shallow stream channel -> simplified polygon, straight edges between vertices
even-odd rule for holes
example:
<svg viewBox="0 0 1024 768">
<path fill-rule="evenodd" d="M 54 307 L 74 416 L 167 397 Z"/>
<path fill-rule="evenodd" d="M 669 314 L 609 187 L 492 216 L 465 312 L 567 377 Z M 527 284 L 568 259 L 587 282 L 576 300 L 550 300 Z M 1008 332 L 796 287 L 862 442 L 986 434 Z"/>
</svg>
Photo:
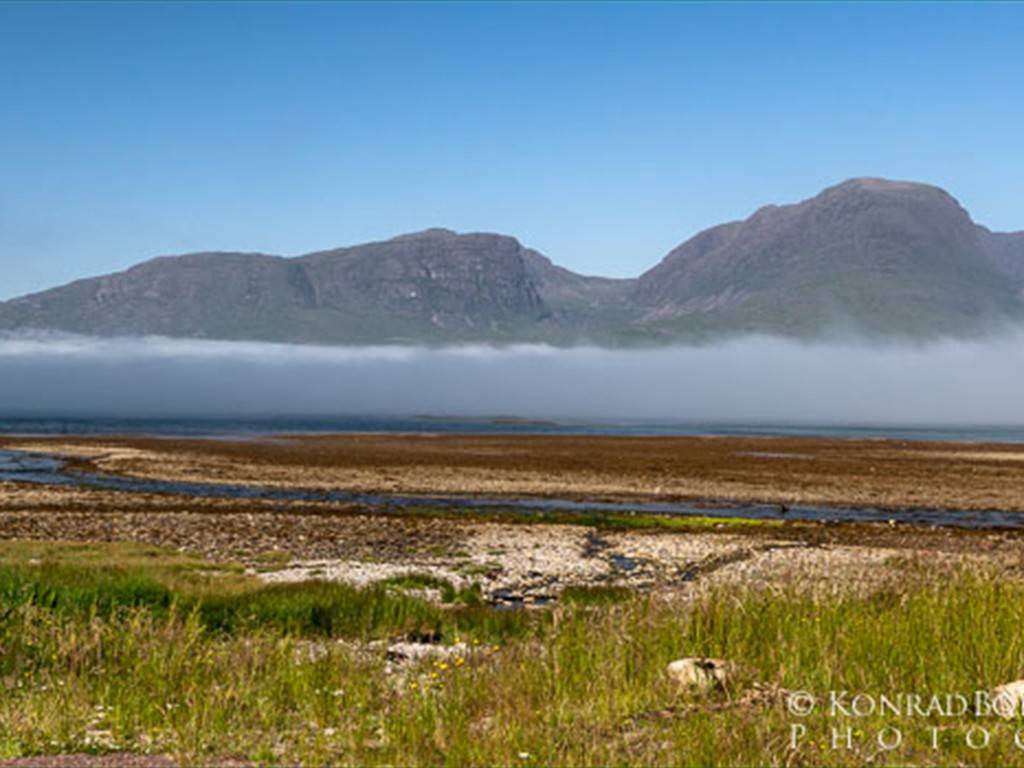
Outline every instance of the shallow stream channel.
<svg viewBox="0 0 1024 768">
<path fill-rule="evenodd" d="M 646 502 L 641 501 L 617 502 L 562 499 L 547 497 L 496 498 L 435 495 L 431 496 L 357 493 L 340 490 L 312 490 L 251 485 L 158 480 L 85 472 L 70 467 L 64 459 L 52 455 L 0 449 L 0 482 L 86 488 L 129 493 L 160 493 L 202 498 L 228 498 L 249 500 L 339 502 L 382 508 L 442 508 L 471 511 L 559 512 L 662 515 L 828 522 L 905 524 L 980 529 L 1011 529 L 1024 527 L 1024 514 L 993 510 L 914 509 L 900 510 L 827 506 L 766 504 Z"/>
</svg>

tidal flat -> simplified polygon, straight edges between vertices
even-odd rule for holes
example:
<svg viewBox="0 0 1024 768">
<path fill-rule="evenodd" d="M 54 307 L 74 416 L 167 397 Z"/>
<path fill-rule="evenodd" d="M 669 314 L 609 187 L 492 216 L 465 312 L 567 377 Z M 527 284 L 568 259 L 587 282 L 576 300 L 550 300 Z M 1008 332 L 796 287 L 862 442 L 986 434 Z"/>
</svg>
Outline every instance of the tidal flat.
<svg viewBox="0 0 1024 768">
<path fill-rule="evenodd" d="M 829 711 L 826 702 L 835 690 L 867 696 L 972 694 L 1023 678 L 1024 538 L 1017 529 L 971 530 L 904 524 L 899 512 L 917 506 L 1018 511 L 1024 506 L 1024 451 L 1016 446 L 797 438 L 585 438 L 517 436 L 352 435 L 235 440 L 175 440 L 151 438 L 1 438 L 0 447 L 67 457 L 69 470 L 177 480 L 417 494 L 548 495 L 558 498 L 636 500 L 664 497 L 711 502 L 864 504 L 892 511 L 892 523 L 854 524 L 585 512 L 366 506 L 355 503 L 216 498 L 3 482 L 0 489 L 0 758 L 11 765 L 167 764 L 440 765 L 699 765 L 1024 764 L 1014 739 L 1019 723 L 990 714 L 934 712 L 895 719 L 891 712 Z M 681 659 L 726 659 L 731 674 L 712 686 L 681 685 L 668 666 Z M 806 692 L 814 703 L 809 714 L 793 708 Z"/>
<path fill-rule="evenodd" d="M 419 433 L 411 434 L 280 435 L 264 439 L 186 439 L 151 437 L 1 438 L 0 446 L 73 457 L 83 468 L 153 480 L 250 484 L 271 487 L 401 494 L 447 494 L 633 501 L 725 501 L 757 503 L 809 504 L 896 509 L 935 508 L 1024 512 L 1024 445 L 810 437 L 652 437 Z"/>
</svg>

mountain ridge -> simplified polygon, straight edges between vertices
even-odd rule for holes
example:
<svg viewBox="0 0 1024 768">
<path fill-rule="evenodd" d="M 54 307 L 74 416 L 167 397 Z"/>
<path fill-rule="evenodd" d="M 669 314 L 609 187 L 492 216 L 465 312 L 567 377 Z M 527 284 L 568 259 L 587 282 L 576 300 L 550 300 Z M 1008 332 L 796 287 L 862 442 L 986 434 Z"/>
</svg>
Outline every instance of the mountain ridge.
<svg viewBox="0 0 1024 768">
<path fill-rule="evenodd" d="M 459 233 L 438 227 L 378 241 L 289 257 L 253 252 L 215 251 L 152 258 L 123 271 L 81 280 L 0 303 L 0 331 L 49 330 L 104 336 L 142 335 L 344 344 L 510 342 L 589 343 L 611 346 L 697 341 L 749 332 L 812 338 L 840 326 L 866 336 L 916 339 L 983 335 L 1024 320 L 1024 232 L 995 233 L 976 223 L 954 197 L 938 186 L 864 176 L 840 182 L 799 203 L 761 206 L 747 218 L 710 227 L 682 242 L 637 278 L 610 278 L 574 273 L 508 235 L 484 232 Z"/>
</svg>

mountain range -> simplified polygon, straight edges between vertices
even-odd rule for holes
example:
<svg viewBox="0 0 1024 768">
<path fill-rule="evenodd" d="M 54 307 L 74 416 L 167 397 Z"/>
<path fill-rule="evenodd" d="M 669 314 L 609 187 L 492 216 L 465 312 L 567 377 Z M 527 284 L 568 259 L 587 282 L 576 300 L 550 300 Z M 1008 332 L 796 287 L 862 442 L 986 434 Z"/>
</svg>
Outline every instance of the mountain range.
<svg viewBox="0 0 1024 768">
<path fill-rule="evenodd" d="M 155 258 L 123 271 L 0 302 L 0 332 L 55 331 L 101 336 L 156 336 L 328 344 L 487 343 L 538 342 L 616 346 L 698 342 L 747 332 L 811 338 L 848 333 L 873 338 L 918 339 L 982 336 L 1024 322 L 1024 233 L 995 233 L 977 224 L 950 194 L 932 185 L 868 178 L 848 180 L 798 204 L 764 206 L 748 218 L 707 229 L 674 248 L 657 265 L 633 280 L 577 275 L 506 235 L 432 229 L 383 241 L 289 258 L 258 253 L 208 252 Z"/>
</svg>

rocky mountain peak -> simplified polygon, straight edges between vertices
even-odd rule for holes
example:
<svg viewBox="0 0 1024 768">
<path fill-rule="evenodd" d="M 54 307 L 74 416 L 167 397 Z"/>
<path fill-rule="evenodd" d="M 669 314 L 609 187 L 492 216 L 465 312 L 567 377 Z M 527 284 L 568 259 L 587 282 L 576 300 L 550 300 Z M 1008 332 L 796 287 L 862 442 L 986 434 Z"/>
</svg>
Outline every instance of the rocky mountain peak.
<svg viewBox="0 0 1024 768">
<path fill-rule="evenodd" d="M 978 225 L 950 194 L 930 184 L 867 177 L 849 179 L 798 203 L 763 206 L 746 219 L 718 225 L 692 236 L 636 280 L 618 280 L 580 275 L 561 267 L 507 235 L 433 228 L 381 241 L 288 258 L 248 253 L 200 253 L 154 259 L 127 270 L 0 303 L 0 331 L 53 330 L 99 335 L 151 335 L 349 344 L 543 341 L 561 343 L 645 344 L 699 339 L 749 332 L 815 337 L 837 326 L 876 336 L 921 338 L 985 333 L 1024 320 L 1024 234 L 994 233 Z"/>
</svg>

